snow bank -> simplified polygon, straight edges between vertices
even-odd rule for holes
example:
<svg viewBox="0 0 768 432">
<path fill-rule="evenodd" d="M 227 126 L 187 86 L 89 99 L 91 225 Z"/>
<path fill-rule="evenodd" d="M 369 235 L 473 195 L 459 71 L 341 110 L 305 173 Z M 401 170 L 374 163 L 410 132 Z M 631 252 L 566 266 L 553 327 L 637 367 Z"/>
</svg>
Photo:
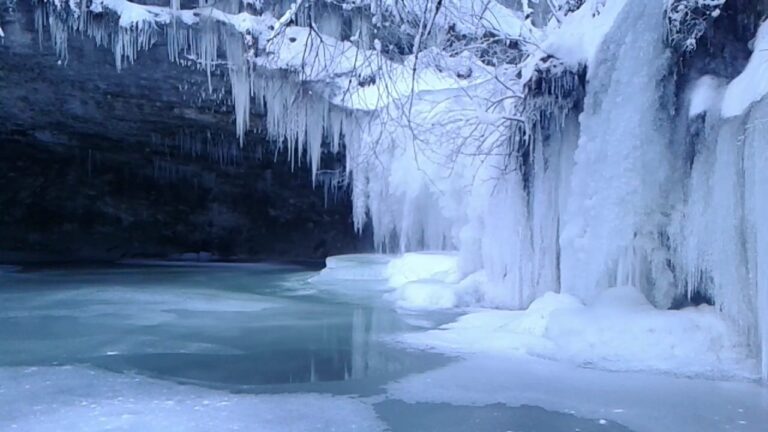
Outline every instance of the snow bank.
<svg viewBox="0 0 768 432">
<path fill-rule="evenodd" d="M 558 58 L 567 63 L 575 65 L 584 63 L 591 64 L 604 38 L 612 27 L 627 0 L 609 0 L 596 14 L 592 4 L 585 2 L 583 6 L 565 17 L 561 25 L 551 30 L 542 46 L 542 51 Z"/>
<path fill-rule="evenodd" d="M 768 74 L 768 20 L 761 25 L 753 42 L 753 53 L 747 66 L 744 71 L 729 84 L 726 90 L 722 106 L 722 116 L 727 118 L 744 114 L 748 107 L 768 94 L 768 79 L 764 79 Z"/>
<path fill-rule="evenodd" d="M 637 289 L 625 287 L 606 290 L 589 306 L 585 306 L 576 298 L 568 295 L 549 293 L 538 299 L 525 311 L 484 310 L 463 316 L 456 322 L 430 332 L 406 335 L 402 338 L 406 343 L 447 353 L 462 354 L 478 353 L 511 355 L 524 353 L 563 361 L 579 365 L 617 371 L 649 371 L 718 378 L 753 378 L 757 369 L 755 362 L 751 360 L 736 331 L 709 306 L 692 307 L 677 311 L 655 309 Z"/>
<path fill-rule="evenodd" d="M 25 368 L 5 367 L 0 370 L 0 430 L 8 431 L 41 432 L 66 431 L 93 432 L 106 430 L 155 432 L 182 431 L 186 432 L 207 431 L 310 431 L 380 431 L 386 429 L 370 406 L 352 398 L 318 394 L 244 395 L 168 383 L 140 377 L 116 374 L 79 367 L 59 367 Z"/>
</svg>

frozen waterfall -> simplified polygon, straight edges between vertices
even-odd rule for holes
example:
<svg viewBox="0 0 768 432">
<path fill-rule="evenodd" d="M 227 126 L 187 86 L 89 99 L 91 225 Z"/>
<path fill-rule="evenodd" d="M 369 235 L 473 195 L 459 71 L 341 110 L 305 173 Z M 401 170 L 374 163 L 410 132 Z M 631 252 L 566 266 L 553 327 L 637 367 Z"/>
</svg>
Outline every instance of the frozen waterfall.
<svg viewBox="0 0 768 432">
<path fill-rule="evenodd" d="M 612 28 L 605 37 L 588 73 L 584 111 L 580 116 L 581 133 L 576 151 L 568 205 L 561 219 L 564 227 L 561 239 L 561 290 L 589 301 L 599 290 L 614 286 L 634 286 L 641 289 L 658 305 L 669 307 L 672 280 L 660 234 L 664 221 L 669 185 L 670 156 L 667 145 L 670 133 L 669 89 L 663 78 L 669 71 L 671 59 L 664 42 L 664 2 L 660 0 L 627 2 Z"/>
<path fill-rule="evenodd" d="M 228 10 L 204 5 L 194 10 L 180 10 L 176 0 L 172 8 L 138 6 L 125 0 L 93 1 L 91 9 L 63 24 L 61 13 L 48 22 L 59 55 L 66 59 L 66 32 L 78 30 L 113 48 L 118 67 L 124 67 L 162 35 L 156 29 L 166 25 L 170 60 L 187 59 L 210 74 L 219 62 L 228 66 L 237 130 L 244 143 L 251 115 L 264 116 L 265 134 L 297 164 L 306 161 L 313 175 L 323 170 L 321 155 L 343 151 L 353 205 L 353 221 L 360 231 L 369 223 L 380 251 L 457 250 L 461 278 L 472 284 L 474 304 L 506 308 L 525 308 L 548 291 L 567 293 L 587 303 L 609 288 L 634 286 L 658 308 L 667 309 L 677 300 L 703 295 L 738 328 L 756 358 L 762 359 L 762 377 L 768 381 L 768 91 L 768 23 L 761 26 L 754 41 L 752 59 L 738 78 L 699 75 L 690 102 L 680 100 L 679 56 L 668 37 L 669 7 L 704 7 L 711 20 L 720 19 L 720 6 L 738 1 L 599 0 L 583 2 L 547 2 L 550 7 L 561 5 L 549 20 L 534 27 L 528 15 L 491 0 L 493 17 L 466 12 L 479 10 L 480 0 L 450 0 L 434 6 L 434 21 L 427 26 L 422 0 L 405 0 L 400 7 L 388 0 L 324 2 L 316 17 L 292 2 L 264 2 L 258 14 L 246 13 L 240 1 L 227 2 Z M 107 10 L 121 17 L 115 29 L 90 16 Z M 45 0 L 49 9 L 69 7 L 64 2 Z M 504 53 L 489 60 L 488 51 Z"/>
</svg>

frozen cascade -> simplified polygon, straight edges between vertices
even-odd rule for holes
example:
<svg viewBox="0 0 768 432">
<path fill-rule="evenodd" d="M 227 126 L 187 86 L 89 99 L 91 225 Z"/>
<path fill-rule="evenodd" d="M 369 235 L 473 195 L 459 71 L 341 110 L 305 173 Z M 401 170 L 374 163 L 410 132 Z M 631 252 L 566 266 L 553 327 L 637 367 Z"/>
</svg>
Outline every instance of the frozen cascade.
<svg viewBox="0 0 768 432">
<path fill-rule="evenodd" d="M 768 170 L 768 128 L 768 98 L 764 97 L 753 109 L 747 127 L 746 143 L 750 150 L 749 157 L 745 161 L 752 171 L 751 180 L 751 195 L 753 204 L 751 220 L 755 247 L 755 264 L 753 273 L 755 280 L 757 313 L 760 353 L 763 380 L 768 382 L 768 199 Z"/>
<path fill-rule="evenodd" d="M 744 202 L 745 198 L 745 182 L 743 166 L 744 154 L 743 119 L 730 119 L 725 121 L 719 133 L 715 155 L 715 161 L 711 178 L 713 187 L 709 211 L 699 217 L 713 217 L 710 226 L 717 227 L 710 235 L 712 239 L 712 261 L 710 269 L 713 280 L 712 294 L 723 311 L 735 319 L 738 324 L 749 333 L 753 333 L 757 329 L 750 324 L 754 322 L 754 309 L 750 307 L 751 296 L 745 295 L 749 286 L 749 271 L 747 261 Z M 733 289 L 733 287 L 745 287 L 741 289 Z M 749 340 L 755 336 L 750 334 Z"/>
<path fill-rule="evenodd" d="M 687 181 L 685 203 L 670 230 L 672 243 L 677 251 L 674 263 L 690 296 L 697 291 L 709 295 L 723 314 L 736 324 L 756 356 L 762 360 L 762 377 L 768 380 L 768 282 L 766 278 L 766 232 L 768 228 L 765 199 L 768 194 L 768 178 L 766 174 L 768 99 L 764 97 L 753 103 L 754 92 L 743 92 L 745 77 L 754 72 L 759 58 L 765 55 L 757 50 L 743 74 L 732 81 L 727 90 L 713 95 L 713 101 L 703 114 L 704 124 L 700 132 L 690 175 Z M 768 27 L 764 23 L 758 34 L 757 48 L 765 41 Z"/>
<path fill-rule="evenodd" d="M 659 305 L 668 305 L 672 297 L 665 294 L 672 288 L 658 286 L 671 281 L 659 235 L 665 203 L 664 188 L 670 162 L 666 147 L 670 121 L 659 101 L 665 101 L 664 75 L 669 72 L 670 56 L 664 44 L 664 0 L 628 1 L 604 41 L 589 72 L 584 111 L 581 117 L 581 135 L 575 157 L 569 204 L 565 211 L 563 234 L 561 240 L 561 290 L 589 301 L 602 289 L 613 286 L 632 285 L 642 289 Z"/>
<path fill-rule="evenodd" d="M 699 146 L 688 183 L 686 203 L 679 228 L 673 229 L 672 241 L 679 248 L 675 266 L 682 272 L 689 295 L 694 291 L 704 292 L 713 298 L 720 311 L 736 324 L 758 358 L 762 358 L 762 376 L 768 379 L 768 284 L 766 280 L 766 259 L 768 255 L 766 207 L 763 197 L 768 196 L 766 170 L 768 147 L 766 140 L 768 129 L 768 99 L 764 98 L 745 115 L 722 120 L 707 119 L 706 135 Z"/>
<path fill-rule="evenodd" d="M 533 178 L 530 195 L 531 214 L 530 219 L 533 253 L 533 285 L 537 297 L 549 291 L 559 292 L 560 288 L 559 240 L 562 226 L 561 219 L 563 211 L 567 208 L 574 154 L 576 149 L 579 137 L 579 126 L 576 114 L 556 107 L 553 112 L 567 112 L 562 120 L 556 116 L 547 123 L 546 130 L 538 131 L 533 153 Z"/>
</svg>

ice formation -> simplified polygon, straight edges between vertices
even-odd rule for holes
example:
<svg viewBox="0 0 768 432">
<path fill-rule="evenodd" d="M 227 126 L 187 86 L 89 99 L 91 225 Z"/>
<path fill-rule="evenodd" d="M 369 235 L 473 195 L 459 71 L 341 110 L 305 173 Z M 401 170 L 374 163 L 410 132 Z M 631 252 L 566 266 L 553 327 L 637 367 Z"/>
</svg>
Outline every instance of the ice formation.
<svg viewBox="0 0 768 432">
<path fill-rule="evenodd" d="M 589 304 L 611 287 L 630 285 L 640 290 L 654 306 L 664 309 L 681 299 L 704 296 L 738 329 L 768 379 L 768 212 L 766 197 L 768 82 L 766 78 L 768 24 L 758 25 L 765 8 L 758 3 L 715 0 L 563 0 L 521 2 L 523 8 L 492 0 L 399 1 L 383 0 L 287 1 L 260 2 L 232 0 L 185 10 L 174 0 L 167 7 L 142 5 L 126 0 L 45 0 L 39 25 L 46 21 L 60 56 L 66 60 L 67 32 L 80 31 L 114 50 L 117 67 L 124 67 L 161 37 L 167 38 L 170 59 L 209 71 L 224 63 L 229 74 L 238 135 L 245 140 L 251 115 L 266 115 L 265 134 L 297 164 L 307 164 L 316 178 L 324 152 L 344 151 L 355 224 L 360 231 L 368 223 L 381 251 L 457 250 L 458 279 L 472 276 L 479 284 L 477 302 L 488 307 L 524 308 L 549 291 L 569 294 Z M 676 92 L 683 60 L 697 50 L 697 41 L 728 6 L 746 17 L 739 25 L 754 35 L 752 57 L 739 74 L 687 76 L 686 92 Z"/>
<path fill-rule="evenodd" d="M 470 357 L 478 354 L 511 357 L 523 354 L 584 366 L 617 371 L 648 371 L 668 373 L 680 376 L 704 376 L 720 379 L 726 378 L 751 379 L 755 377 L 756 366 L 741 343 L 735 326 L 721 319 L 712 306 L 704 305 L 676 310 L 658 310 L 647 301 L 641 292 L 632 287 L 620 287 L 602 291 L 592 304 L 585 306 L 578 298 L 565 294 L 548 293 L 533 302 L 526 311 L 479 310 L 460 317 L 458 321 L 425 333 L 406 334 L 401 340 L 408 345 Z M 450 294 L 452 290 L 442 290 Z"/>
<path fill-rule="evenodd" d="M 651 432 L 664 431 L 687 432 L 737 430 L 748 432 L 762 432 L 768 419 L 768 404 L 764 387 L 742 382 L 721 382 L 705 380 L 693 380 L 642 373 L 625 373 L 619 374 L 591 369 L 578 368 L 567 364 L 524 357 L 500 357 L 485 355 L 472 357 L 426 373 L 412 375 L 387 386 L 389 397 L 400 399 L 409 403 L 443 403 L 452 406 L 486 406 L 500 404 L 511 406 L 536 406 L 555 411 L 572 413 L 581 417 L 615 421 L 636 432 Z M 595 424 L 595 430 L 607 430 L 603 426 Z M 549 430 L 557 430 L 561 425 L 553 426 Z"/>
<path fill-rule="evenodd" d="M 0 394 L 0 427 L 4 430 L 20 430 L 32 432 L 45 432 L 57 430 L 76 430 L 85 432 L 109 430 L 120 431 L 140 430 L 154 432 L 174 430 L 193 431 L 236 431 L 240 430 L 261 431 L 281 430 L 286 431 L 383 431 L 387 428 L 377 417 L 373 408 L 365 402 L 349 397 L 318 394 L 240 395 L 193 386 L 185 386 L 147 378 L 106 372 L 81 366 L 41 368 L 0 367 L 0 379 L 3 383 L 3 390 Z"/>
</svg>

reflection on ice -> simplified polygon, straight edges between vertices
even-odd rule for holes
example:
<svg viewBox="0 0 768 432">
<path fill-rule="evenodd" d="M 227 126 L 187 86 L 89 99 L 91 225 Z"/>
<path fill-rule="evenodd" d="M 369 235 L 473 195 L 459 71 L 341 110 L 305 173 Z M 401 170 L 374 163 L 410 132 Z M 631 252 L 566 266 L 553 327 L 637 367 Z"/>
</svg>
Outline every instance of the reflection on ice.
<svg viewBox="0 0 768 432">
<path fill-rule="evenodd" d="M 413 365 L 438 356 L 421 353 L 403 355 L 382 340 L 410 328 L 395 312 L 364 299 L 356 303 L 342 297 L 317 296 L 313 287 L 305 283 L 309 273 L 278 267 L 195 267 L 131 266 L 126 268 L 56 272 L 52 271 L 27 273 L 0 285 L 0 365 L 90 364 L 115 372 L 136 372 L 154 377 L 221 388 L 298 383 L 327 382 L 396 376 L 412 369 Z"/>
</svg>

